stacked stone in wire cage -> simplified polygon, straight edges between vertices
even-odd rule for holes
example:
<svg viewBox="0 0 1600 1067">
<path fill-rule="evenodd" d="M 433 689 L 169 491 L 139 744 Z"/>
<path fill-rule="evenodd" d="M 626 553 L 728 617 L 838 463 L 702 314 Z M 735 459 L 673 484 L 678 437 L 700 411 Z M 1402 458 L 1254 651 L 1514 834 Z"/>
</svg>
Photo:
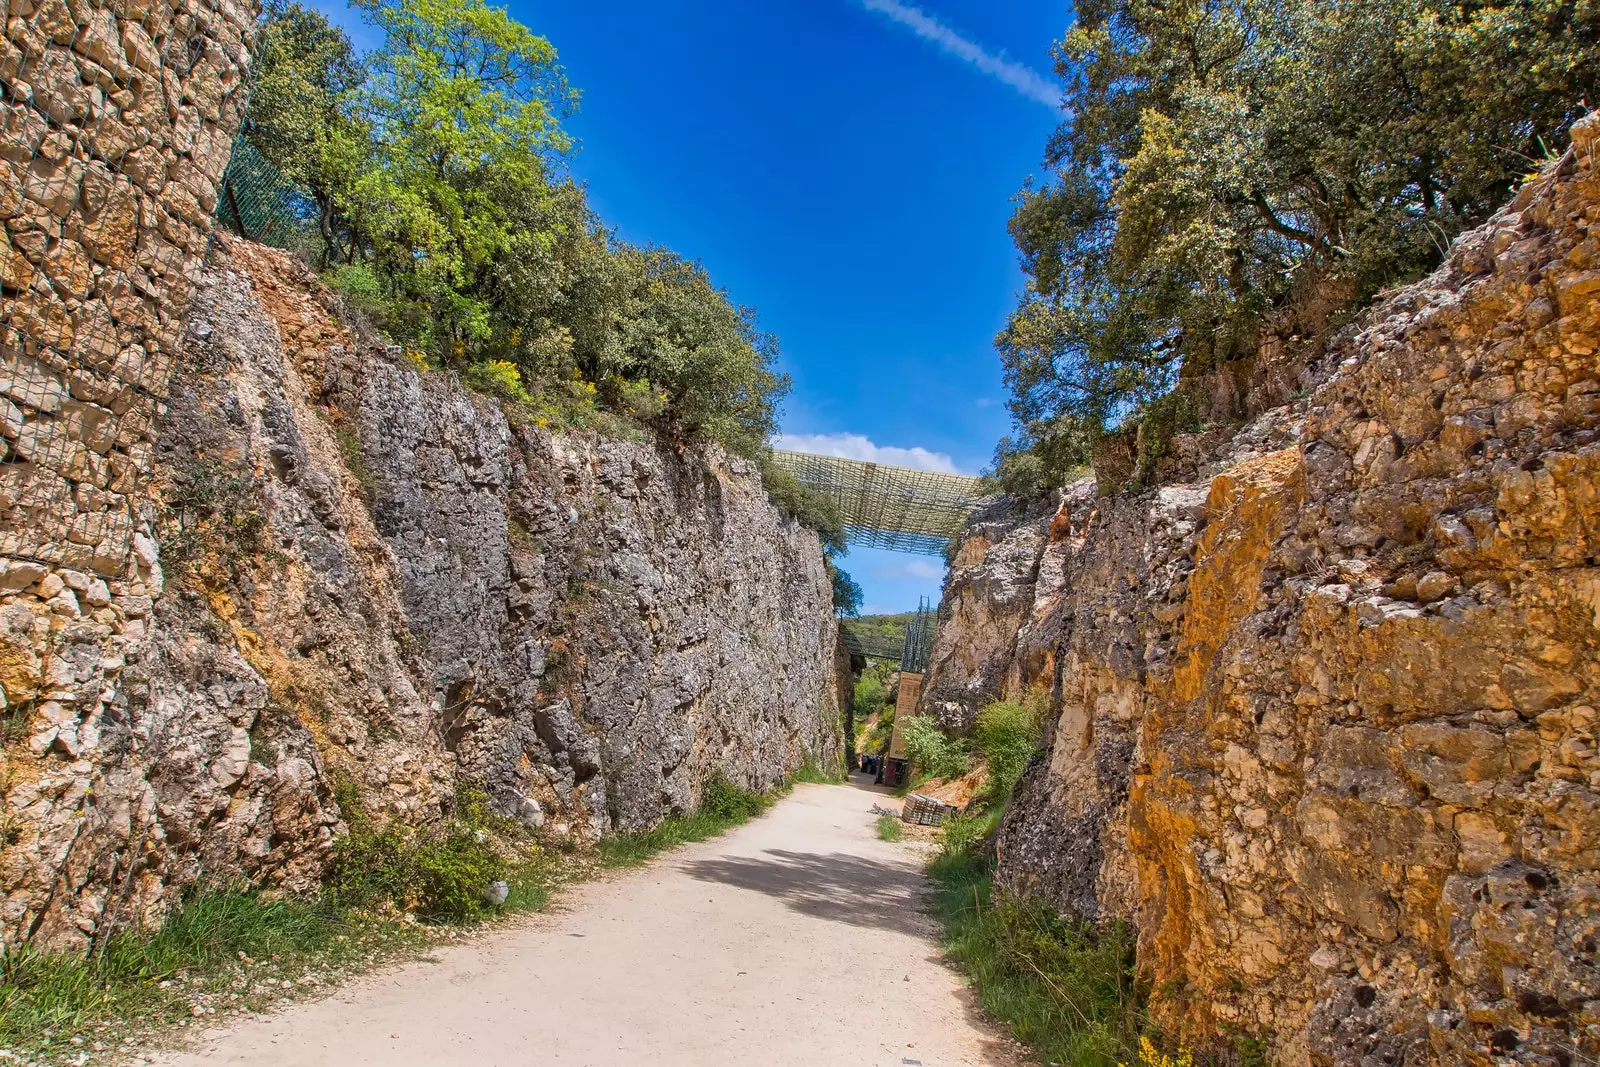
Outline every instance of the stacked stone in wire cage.
<svg viewBox="0 0 1600 1067">
<path fill-rule="evenodd" d="M 141 0 L 117 6 L 42 0 L 29 18 L 12 19 L 0 44 L 0 104 L 5 126 L 0 139 L 0 361 L 0 556 L 112 576 L 123 571 L 131 550 L 160 414 L 217 202 L 217 186 L 244 103 L 246 9 L 235 5 Z"/>
</svg>

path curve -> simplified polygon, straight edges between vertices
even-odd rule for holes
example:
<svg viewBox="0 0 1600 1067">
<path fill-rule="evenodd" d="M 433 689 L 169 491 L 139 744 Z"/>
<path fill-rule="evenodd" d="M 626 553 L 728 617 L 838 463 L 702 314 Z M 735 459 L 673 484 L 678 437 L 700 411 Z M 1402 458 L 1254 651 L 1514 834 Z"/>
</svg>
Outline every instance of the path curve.
<svg viewBox="0 0 1600 1067">
<path fill-rule="evenodd" d="M 163 1067 L 442 1067 L 507 1067 L 551 1063 L 581 1065 L 760 1065 L 764 1067 L 1012 1065 L 1009 1044 L 984 1023 L 960 977 L 941 960 L 932 922 L 919 907 L 927 885 L 915 850 L 876 840 L 872 808 L 877 792 L 856 786 L 801 785 L 764 817 L 714 840 L 682 848 L 637 871 L 569 892 L 563 909 L 467 943 L 435 949 L 429 962 L 413 963 L 353 982 L 327 998 L 240 1020 L 198 1038 L 191 1051 L 158 1058 Z"/>
</svg>

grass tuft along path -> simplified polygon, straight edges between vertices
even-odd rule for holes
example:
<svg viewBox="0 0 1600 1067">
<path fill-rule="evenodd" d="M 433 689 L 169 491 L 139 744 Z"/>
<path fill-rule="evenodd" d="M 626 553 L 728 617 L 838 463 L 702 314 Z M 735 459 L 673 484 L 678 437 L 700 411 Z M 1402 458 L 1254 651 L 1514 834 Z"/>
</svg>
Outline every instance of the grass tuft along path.
<svg viewBox="0 0 1600 1067">
<path fill-rule="evenodd" d="M 437 951 L 431 959 L 354 982 L 333 995 L 200 1035 L 192 1051 L 158 1059 L 164 1067 L 310 1067 L 314 1065 L 409 1067 L 521 1067 L 526 1064 L 643 1065 L 761 1064 L 765 1067 L 1012 1065 L 1010 1046 L 983 1023 L 960 977 L 941 960 L 935 924 L 921 910 L 929 887 L 917 851 L 878 840 L 872 806 L 879 793 L 854 786 L 801 785 L 763 817 L 714 840 L 689 845 L 611 880 L 574 889 L 557 912 Z"/>
</svg>

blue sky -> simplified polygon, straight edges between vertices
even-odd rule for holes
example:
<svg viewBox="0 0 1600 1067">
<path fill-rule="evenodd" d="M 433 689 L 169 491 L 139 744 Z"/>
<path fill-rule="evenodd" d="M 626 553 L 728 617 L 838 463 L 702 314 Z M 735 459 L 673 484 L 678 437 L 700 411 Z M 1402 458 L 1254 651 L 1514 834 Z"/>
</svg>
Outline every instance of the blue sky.
<svg viewBox="0 0 1600 1067">
<path fill-rule="evenodd" d="M 552 42 L 583 102 L 566 126 L 582 144 L 571 166 L 600 214 L 630 240 L 663 244 L 700 261 L 735 300 L 758 308 L 763 326 L 777 335 L 794 388 L 783 408 L 782 429 L 806 447 L 868 457 L 883 447 L 925 452 L 880 454 L 884 461 L 977 473 L 1008 426 L 999 366 L 991 344 L 1022 281 L 1005 227 L 1016 188 L 1038 168 L 1046 140 L 1058 121 L 1048 50 L 1070 19 L 1067 1 L 909 0 L 509 0 L 510 13 Z M 937 601 L 944 567 L 936 558 L 857 549 L 842 563 L 864 588 L 868 611 L 913 609 L 920 594 Z M 372 37 L 337 0 L 319 1 L 364 46 Z"/>
</svg>

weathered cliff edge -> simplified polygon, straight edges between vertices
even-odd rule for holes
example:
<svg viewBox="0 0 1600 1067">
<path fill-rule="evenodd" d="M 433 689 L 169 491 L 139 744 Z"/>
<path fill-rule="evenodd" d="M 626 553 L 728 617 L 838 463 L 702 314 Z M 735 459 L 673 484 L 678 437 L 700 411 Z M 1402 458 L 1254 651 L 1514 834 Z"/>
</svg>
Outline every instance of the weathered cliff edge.
<svg viewBox="0 0 1600 1067">
<path fill-rule="evenodd" d="M 1192 1038 L 1242 1031 L 1266 1037 L 1283 1064 L 1578 1063 L 1600 1052 L 1600 762 L 1594 741 L 1600 679 L 1600 183 L 1594 167 L 1600 119 L 1575 128 L 1573 149 L 1486 226 L 1460 239 L 1440 272 L 1387 298 L 1300 374 L 1304 397 L 1255 417 L 1177 483 L 1135 495 L 1098 498 L 1091 483 L 1067 489 L 1054 514 L 1008 513 L 1006 502 L 977 514 L 947 588 L 925 710 L 961 723 L 983 696 L 1049 685 L 1055 711 L 1046 757 L 1027 773 L 998 839 L 1001 880 L 1091 918 L 1131 920 L 1158 1021 Z"/>
<path fill-rule="evenodd" d="M 841 751 L 831 587 L 817 536 L 775 511 L 752 466 L 713 447 L 678 451 L 652 440 L 622 441 L 509 423 L 498 405 L 345 330 L 331 313 L 332 300 L 305 270 L 276 251 L 218 236 L 201 274 L 154 454 L 154 537 L 136 536 L 130 573 L 108 580 L 67 567 L 8 561 L 0 610 L 0 674 L 12 722 L 4 750 L 4 938 L 68 948 L 131 922 L 155 922 L 197 880 L 240 880 L 285 891 L 314 888 L 342 825 L 334 784 L 345 776 L 371 811 L 416 822 L 439 816 L 460 782 L 482 783 L 499 809 L 562 839 L 638 829 L 696 805 L 699 786 L 714 769 L 751 788 L 770 788 L 805 760 L 834 761 Z"/>
</svg>

